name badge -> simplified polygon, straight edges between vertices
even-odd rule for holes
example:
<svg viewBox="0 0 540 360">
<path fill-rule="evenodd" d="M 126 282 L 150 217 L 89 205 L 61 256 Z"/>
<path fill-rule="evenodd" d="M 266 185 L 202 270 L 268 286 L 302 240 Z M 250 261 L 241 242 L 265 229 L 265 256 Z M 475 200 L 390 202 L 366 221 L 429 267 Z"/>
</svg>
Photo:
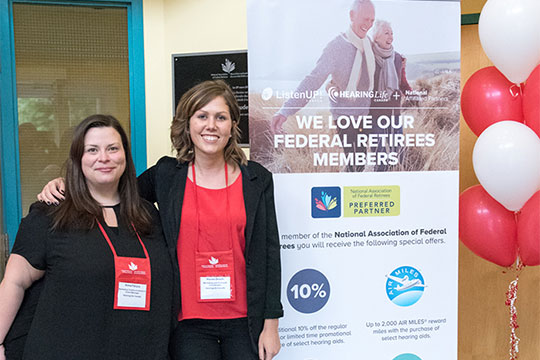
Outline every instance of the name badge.
<svg viewBox="0 0 540 360">
<path fill-rule="evenodd" d="M 148 311 L 150 308 L 150 288 L 151 284 L 150 269 L 150 263 L 148 259 L 141 258 L 119 257 L 115 257 L 115 296 L 114 309 L 135 310 L 144 310 Z"/>
<path fill-rule="evenodd" d="M 99 227 L 111 250 L 114 258 L 115 274 L 114 309 L 125 310 L 139 310 L 150 311 L 151 269 L 149 256 L 146 248 L 132 223 L 132 226 L 144 251 L 145 258 L 123 257 L 118 256 L 110 239 L 100 223 L 98 222 Z"/>
<path fill-rule="evenodd" d="M 131 283 L 123 282 L 119 282 L 117 297 L 118 306 L 125 307 L 146 308 L 146 303 L 147 285 L 143 284 Z"/>
<path fill-rule="evenodd" d="M 235 297 L 234 262 L 232 249 L 227 251 L 201 252 L 196 252 L 196 273 L 198 292 L 198 302 L 234 301 Z"/>
</svg>

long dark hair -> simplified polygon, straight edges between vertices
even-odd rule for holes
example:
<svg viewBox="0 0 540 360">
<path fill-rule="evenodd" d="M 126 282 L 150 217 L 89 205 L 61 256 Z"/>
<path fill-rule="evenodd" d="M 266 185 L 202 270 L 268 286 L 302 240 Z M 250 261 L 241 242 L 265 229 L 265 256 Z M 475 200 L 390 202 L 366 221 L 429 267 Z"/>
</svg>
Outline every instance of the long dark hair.
<svg viewBox="0 0 540 360">
<path fill-rule="evenodd" d="M 125 155 L 126 167 L 119 181 L 118 188 L 120 200 L 120 216 L 128 223 L 133 223 L 139 233 L 147 234 L 151 227 L 151 218 L 146 208 L 142 206 L 138 191 L 135 167 L 133 161 L 127 136 L 118 120 L 112 116 L 96 114 L 88 117 L 81 122 L 74 130 L 68 159 L 66 163 L 65 184 L 66 189 L 65 200 L 52 210 L 53 219 L 52 230 L 79 229 L 90 229 L 96 226 L 96 221 L 104 222 L 101 205 L 90 194 L 81 165 L 81 160 L 84 153 L 84 139 L 86 134 L 91 128 L 110 127 L 116 130 L 120 135 Z"/>
<path fill-rule="evenodd" d="M 229 108 L 232 122 L 231 137 L 226 145 L 224 149 L 224 157 L 226 161 L 231 161 L 238 164 L 247 164 L 247 159 L 243 151 L 239 145 L 241 135 L 241 131 L 238 125 L 240 118 L 240 109 L 238 103 L 232 90 L 227 83 L 222 80 L 209 80 L 196 85 L 183 94 L 178 104 L 171 127 L 170 135 L 173 147 L 177 152 L 176 158 L 182 162 L 189 162 L 194 160 L 195 155 L 193 150 L 194 146 L 189 133 L 189 120 L 197 111 L 219 96 L 223 97 Z"/>
</svg>

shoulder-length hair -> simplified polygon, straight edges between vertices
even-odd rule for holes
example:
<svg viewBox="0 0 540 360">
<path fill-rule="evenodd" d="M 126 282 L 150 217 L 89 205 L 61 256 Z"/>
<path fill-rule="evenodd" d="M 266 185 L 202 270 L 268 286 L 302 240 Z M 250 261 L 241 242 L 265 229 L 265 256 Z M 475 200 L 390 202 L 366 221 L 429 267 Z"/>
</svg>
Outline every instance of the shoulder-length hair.
<svg viewBox="0 0 540 360">
<path fill-rule="evenodd" d="M 146 208 L 142 205 L 138 190 L 135 168 L 127 136 L 118 120 L 112 116 L 96 114 L 86 118 L 74 129 L 68 159 L 65 166 L 65 185 L 66 191 L 65 200 L 52 210 L 53 219 L 52 230 L 87 229 L 95 228 L 97 220 L 104 222 L 101 205 L 93 198 L 89 190 L 82 170 L 81 161 L 84 151 L 84 139 L 87 132 L 93 128 L 110 127 L 116 130 L 120 135 L 125 156 L 126 166 L 124 171 L 119 180 L 118 189 L 120 200 L 119 212 L 122 219 L 129 224 L 133 224 L 139 233 L 148 234 L 151 227 L 151 217 Z"/>
<path fill-rule="evenodd" d="M 191 162 L 195 159 L 194 146 L 189 133 L 189 120 L 197 111 L 219 96 L 223 97 L 228 106 L 232 121 L 231 136 L 224 149 L 224 157 L 227 162 L 231 161 L 238 164 L 247 164 L 247 159 L 239 144 L 241 133 L 238 123 L 240 119 L 240 110 L 237 101 L 231 88 L 223 80 L 213 80 L 209 81 L 205 81 L 196 85 L 183 94 L 179 102 L 172 122 L 170 134 L 173 148 L 177 151 L 176 157 L 180 162 Z"/>
</svg>

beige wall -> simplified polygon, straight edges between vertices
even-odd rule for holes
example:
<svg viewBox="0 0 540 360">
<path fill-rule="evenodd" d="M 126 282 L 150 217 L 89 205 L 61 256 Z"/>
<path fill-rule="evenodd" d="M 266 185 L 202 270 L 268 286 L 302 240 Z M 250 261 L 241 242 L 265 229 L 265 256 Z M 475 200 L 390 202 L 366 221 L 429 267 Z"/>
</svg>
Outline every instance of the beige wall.
<svg viewBox="0 0 540 360">
<path fill-rule="evenodd" d="M 245 0 L 229 0 L 225 1 L 205 0 L 143 0 L 145 63 L 146 94 L 147 144 L 147 161 L 149 166 L 153 165 L 162 155 L 172 155 L 169 134 L 169 128 L 172 117 L 173 102 L 172 88 L 173 84 L 171 55 L 181 53 L 209 52 L 247 49 L 247 31 L 246 4 Z"/>
</svg>

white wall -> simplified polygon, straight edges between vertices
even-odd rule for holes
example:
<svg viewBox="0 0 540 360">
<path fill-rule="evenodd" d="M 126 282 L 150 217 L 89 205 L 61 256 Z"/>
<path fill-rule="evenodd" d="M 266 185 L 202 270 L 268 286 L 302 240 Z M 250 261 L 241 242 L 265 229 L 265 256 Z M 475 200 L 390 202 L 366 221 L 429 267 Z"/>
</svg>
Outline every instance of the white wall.
<svg viewBox="0 0 540 360">
<path fill-rule="evenodd" d="M 169 134 L 169 129 L 172 118 L 173 101 L 172 54 L 237 50 L 247 50 L 247 33 L 246 0 L 143 0 L 146 96 L 147 144 L 147 156 L 148 166 L 153 165 L 162 155 L 172 155 Z"/>
</svg>

